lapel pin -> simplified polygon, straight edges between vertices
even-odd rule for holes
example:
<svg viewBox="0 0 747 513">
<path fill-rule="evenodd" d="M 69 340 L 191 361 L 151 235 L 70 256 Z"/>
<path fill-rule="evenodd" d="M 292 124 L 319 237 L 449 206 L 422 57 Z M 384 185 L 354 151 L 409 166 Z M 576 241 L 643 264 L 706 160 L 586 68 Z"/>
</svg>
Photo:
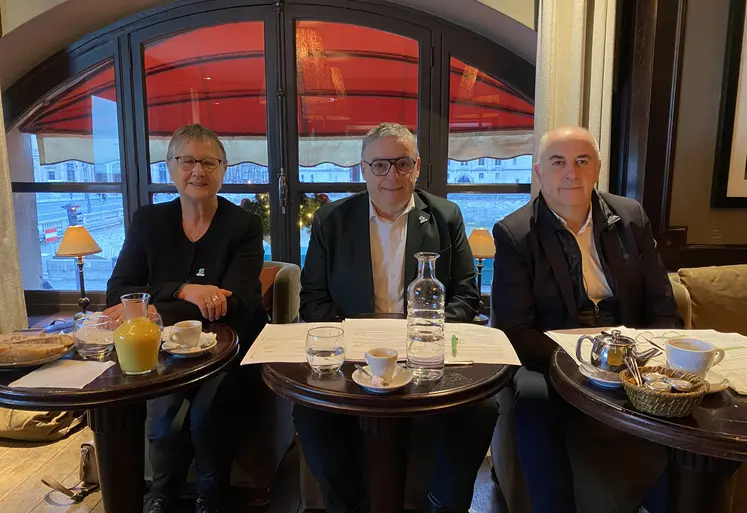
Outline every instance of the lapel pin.
<svg viewBox="0 0 747 513">
<path fill-rule="evenodd" d="M 420 215 L 418 219 L 420 224 L 422 224 L 428 221 L 428 216 L 424 215 Z"/>
</svg>

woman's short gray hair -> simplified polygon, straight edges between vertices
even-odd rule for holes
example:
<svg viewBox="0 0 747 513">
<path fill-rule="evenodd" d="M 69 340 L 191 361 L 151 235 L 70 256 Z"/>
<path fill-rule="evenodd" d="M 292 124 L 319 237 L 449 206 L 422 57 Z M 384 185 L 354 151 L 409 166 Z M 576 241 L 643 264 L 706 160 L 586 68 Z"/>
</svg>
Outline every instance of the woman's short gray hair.
<svg viewBox="0 0 747 513">
<path fill-rule="evenodd" d="M 177 148 L 186 143 L 193 140 L 199 140 L 205 142 L 211 142 L 218 148 L 222 155 L 222 159 L 226 165 L 227 157 L 225 148 L 215 132 L 199 124 L 189 124 L 181 127 L 175 131 L 169 143 L 166 157 L 167 161 L 175 157 L 175 152 Z"/>
<path fill-rule="evenodd" d="M 399 140 L 404 142 L 410 146 L 414 153 L 415 157 L 419 156 L 417 142 L 416 138 L 410 130 L 404 126 L 397 123 L 389 122 L 383 122 L 370 130 L 364 137 L 362 141 L 361 155 L 361 159 L 364 159 L 366 148 L 370 143 L 383 138 L 390 137 L 395 137 Z"/>
</svg>

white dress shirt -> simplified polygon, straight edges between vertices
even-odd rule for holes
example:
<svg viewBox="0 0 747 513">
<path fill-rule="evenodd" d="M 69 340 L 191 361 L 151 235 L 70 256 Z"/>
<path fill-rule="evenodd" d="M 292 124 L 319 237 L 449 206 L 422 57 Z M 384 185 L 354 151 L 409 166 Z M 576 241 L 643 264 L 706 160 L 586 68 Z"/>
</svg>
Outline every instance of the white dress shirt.
<svg viewBox="0 0 747 513">
<path fill-rule="evenodd" d="M 578 233 L 574 233 L 563 218 L 553 211 L 553 213 L 561 222 L 568 231 L 573 234 L 581 252 L 582 258 L 582 271 L 585 289 L 587 294 L 592 301 L 596 304 L 605 299 L 612 297 L 612 293 L 603 270 L 598 253 L 593 235 L 592 210 L 590 206 L 588 216 L 586 222 L 581 228 Z"/>
<path fill-rule="evenodd" d="M 393 222 L 380 218 L 370 200 L 370 215 L 369 219 L 370 241 L 375 308 L 375 313 L 404 313 L 404 262 L 407 233 L 407 223 L 408 213 L 415 208 L 414 196 L 410 200 L 404 211 Z"/>
</svg>

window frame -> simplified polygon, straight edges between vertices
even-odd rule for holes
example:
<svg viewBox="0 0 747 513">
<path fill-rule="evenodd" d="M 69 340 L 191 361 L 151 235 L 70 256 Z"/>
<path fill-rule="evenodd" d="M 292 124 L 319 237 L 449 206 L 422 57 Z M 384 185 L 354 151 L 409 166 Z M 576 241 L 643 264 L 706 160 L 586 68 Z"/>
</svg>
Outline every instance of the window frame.
<svg viewBox="0 0 747 513">
<path fill-rule="evenodd" d="M 288 254 L 294 262 L 300 264 L 301 260 L 301 228 L 297 226 L 302 194 L 311 193 L 359 192 L 365 189 L 365 183 L 343 182 L 301 182 L 300 177 L 298 149 L 299 145 L 298 123 L 296 67 L 296 21 L 319 21 L 357 25 L 391 33 L 417 41 L 419 45 L 418 70 L 418 148 L 421 155 L 421 175 L 429 168 L 430 132 L 431 125 L 430 116 L 431 99 L 430 91 L 432 59 L 430 30 L 397 17 L 388 17 L 378 13 L 353 9 L 342 9 L 330 6 L 306 5 L 302 2 L 286 7 L 285 26 L 291 28 L 285 32 L 285 47 L 293 49 L 286 54 L 285 69 L 285 98 L 286 155 L 287 169 L 297 171 L 287 173 L 288 195 L 288 215 L 286 219 L 288 233 L 287 246 Z M 418 186 L 427 190 L 428 186 L 426 174 L 426 183 Z"/>
<path fill-rule="evenodd" d="M 123 195 L 125 231 L 129 228 L 134 211 L 150 202 L 154 193 L 176 191 L 172 185 L 151 183 L 148 149 L 143 45 L 150 40 L 209 25 L 242 21 L 263 21 L 265 38 L 265 72 L 267 100 L 268 184 L 224 184 L 221 193 L 269 193 L 272 206 L 271 221 L 272 259 L 300 263 L 300 230 L 297 221 L 302 193 L 354 193 L 365 189 L 365 183 L 333 182 L 301 182 L 298 161 L 297 100 L 295 65 L 295 22 L 303 19 L 359 25 L 389 32 L 416 40 L 420 46 L 418 69 L 418 138 L 422 161 L 421 177 L 417 187 L 443 197 L 451 193 L 530 193 L 530 184 L 447 184 L 449 121 L 449 65 L 452 56 L 510 85 L 522 97 L 533 104 L 535 67 L 499 44 L 447 21 L 405 6 L 375 4 L 362 0 L 287 0 L 280 2 L 265 0 L 195 0 L 173 5 L 161 5 L 133 15 L 86 36 L 46 60 L 9 87 L 3 96 L 6 128 L 13 129 L 21 119 L 82 72 L 106 59 L 112 59 L 114 65 L 120 145 L 120 183 L 50 183 L 12 182 L 12 193 L 65 192 L 117 193 Z M 75 305 L 78 292 L 29 290 L 25 293 L 31 305 Z M 280 178 L 285 176 L 287 204 L 281 205 Z M 93 291 L 88 295 L 103 300 L 103 294 Z"/>
<path fill-rule="evenodd" d="M 442 36 L 440 58 L 441 70 L 450 70 L 450 62 L 452 57 L 477 68 L 482 72 L 497 78 L 514 89 L 517 94 L 530 103 L 534 103 L 534 72 L 530 76 L 517 70 L 526 70 L 527 65 L 533 66 L 503 47 L 496 44 L 495 52 L 485 52 L 485 41 L 471 34 L 447 29 Z M 445 198 L 450 193 L 531 193 L 531 184 L 451 184 L 447 183 L 448 161 L 450 93 L 450 72 L 440 72 L 440 107 L 437 118 L 438 124 L 432 129 L 439 141 L 432 148 L 439 153 L 434 165 L 431 192 Z"/>
</svg>

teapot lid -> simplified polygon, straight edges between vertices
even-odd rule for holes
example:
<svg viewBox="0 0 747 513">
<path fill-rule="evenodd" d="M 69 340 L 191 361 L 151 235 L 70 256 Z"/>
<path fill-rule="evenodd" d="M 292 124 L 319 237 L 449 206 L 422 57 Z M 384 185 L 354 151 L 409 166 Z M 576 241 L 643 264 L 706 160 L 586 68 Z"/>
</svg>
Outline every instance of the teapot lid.
<svg viewBox="0 0 747 513">
<path fill-rule="evenodd" d="M 621 331 L 615 329 L 610 332 L 602 331 L 596 338 L 600 339 L 602 342 L 607 343 L 621 345 L 635 345 L 635 340 L 631 338 L 621 334 Z"/>
</svg>

